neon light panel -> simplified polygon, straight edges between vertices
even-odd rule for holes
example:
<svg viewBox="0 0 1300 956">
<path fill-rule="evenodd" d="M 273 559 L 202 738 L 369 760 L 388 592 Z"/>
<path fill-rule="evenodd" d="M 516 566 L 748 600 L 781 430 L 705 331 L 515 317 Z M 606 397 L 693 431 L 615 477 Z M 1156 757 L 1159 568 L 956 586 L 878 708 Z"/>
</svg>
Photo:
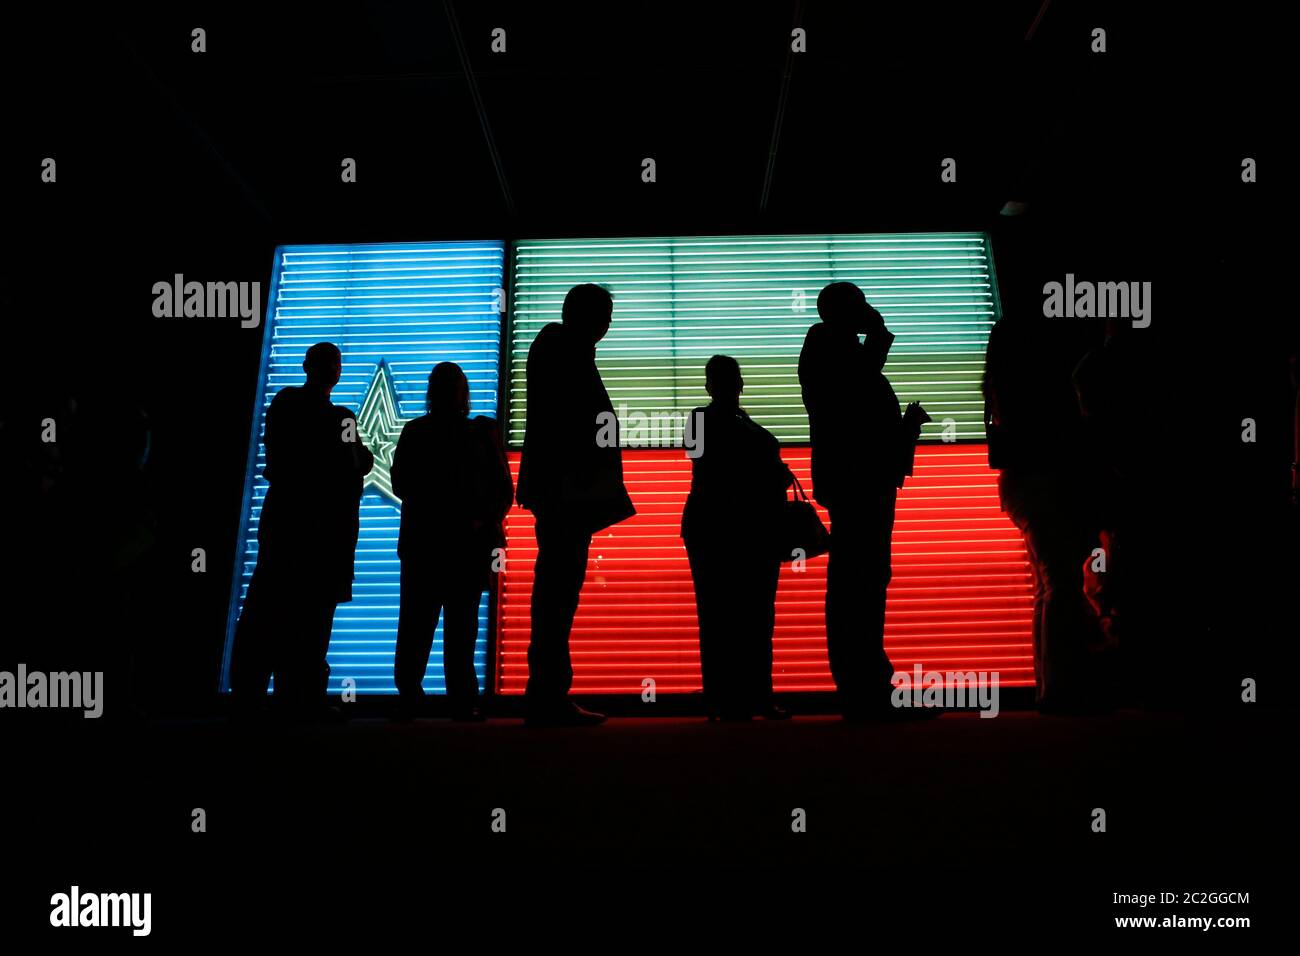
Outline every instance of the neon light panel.
<svg viewBox="0 0 1300 956">
<path fill-rule="evenodd" d="M 286 246 L 277 250 L 265 327 L 266 343 L 257 389 L 257 416 L 254 424 L 221 682 L 228 689 L 229 657 L 234 628 L 256 560 L 258 520 L 267 485 L 261 476 L 266 454 L 260 439 L 264 413 L 278 389 L 306 381 L 301 366 L 307 347 L 320 340 L 333 341 L 343 352 L 343 373 L 331 400 L 357 412 L 360 436 L 377 458 L 362 495 L 353 601 L 337 606 L 329 652 L 330 690 L 339 691 L 345 678 L 353 679 L 358 693 L 394 693 L 393 664 L 399 601 L 399 562 L 396 552 L 401 503 L 393 496 L 389 472 L 395 443 L 405 421 L 423 414 L 428 375 L 438 361 L 455 361 L 463 368 L 470 383 L 472 414 L 496 417 L 502 316 L 498 310 L 504 275 L 504 243 L 489 241 L 338 246 Z M 427 693 L 444 693 L 440 624 L 423 686 Z M 481 686 L 486 680 L 487 596 L 479 610 L 479 639 L 475 659 Z"/>
<path fill-rule="evenodd" d="M 615 296 L 614 324 L 597 350 L 597 362 L 615 407 L 649 416 L 668 415 L 677 422 L 677 442 L 683 415 L 704 400 L 703 365 L 715 353 L 731 354 L 742 364 L 745 381 L 744 403 L 752 416 L 784 443 L 806 443 L 810 438 L 797 378 L 797 359 L 808 327 L 818 321 L 815 302 L 820 289 L 834 280 L 859 284 L 896 336 L 885 370 L 902 403 L 920 400 L 935 421 L 923 429 L 922 440 L 938 440 L 950 419 L 949 439 L 984 441 L 980 381 L 989 331 L 998 314 L 998 299 L 986 234 L 967 233 L 649 238 L 517 241 L 515 245 L 511 355 L 509 444 L 521 446 L 526 413 L 524 368 L 528 348 L 542 325 L 558 320 L 565 292 L 582 281 L 606 284 Z"/>
</svg>

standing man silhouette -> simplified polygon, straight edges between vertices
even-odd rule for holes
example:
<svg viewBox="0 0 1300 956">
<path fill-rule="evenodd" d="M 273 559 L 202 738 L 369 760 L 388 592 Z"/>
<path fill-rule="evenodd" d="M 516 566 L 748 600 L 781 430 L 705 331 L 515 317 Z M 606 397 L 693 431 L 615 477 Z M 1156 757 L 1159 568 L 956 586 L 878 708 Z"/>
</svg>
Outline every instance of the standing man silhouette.
<svg viewBox="0 0 1300 956">
<path fill-rule="evenodd" d="M 351 600 L 363 478 L 373 466 L 373 456 L 360 440 L 353 411 L 330 403 L 330 393 L 341 377 L 341 353 L 333 343 L 321 342 L 309 347 L 303 364 L 307 383 L 280 389 L 267 410 L 264 429 L 268 489 L 258 528 L 259 556 L 236 633 L 232 659 L 231 690 L 240 703 L 252 707 L 265 695 L 272 672 L 276 681 L 275 698 L 283 710 L 313 716 L 324 711 L 329 668 L 326 659 L 336 604 Z"/>
<path fill-rule="evenodd" d="M 1115 505 L 1124 503 L 1127 496 L 1115 494 L 1118 489 L 1151 486 L 1133 473 L 1149 440 L 1132 432 L 1131 408 L 1147 407 L 1132 391 L 1134 361 L 1125 340 L 1095 354 L 1088 350 L 1100 331 L 1093 323 L 1044 321 L 1040 313 L 1011 311 L 990 329 L 983 384 L 990 467 L 999 470 L 998 487 L 1001 508 L 1022 533 L 1034 578 L 1033 635 L 1036 699 L 1041 712 L 1084 712 L 1105 707 L 1101 646 L 1102 633 L 1085 594 L 1085 570 L 1106 518 L 1116 518 Z M 1121 591 L 1132 527 L 1127 515 L 1119 520 L 1126 558 L 1117 562 Z"/>
<path fill-rule="evenodd" d="M 891 543 L 897 492 L 912 469 L 921 425 L 931 420 L 918 403 L 911 403 L 901 415 L 897 397 L 882 370 L 894 337 L 857 285 L 838 281 L 823 288 L 816 303 L 822 322 L 809 328 L 799 359 L 799 378 L 811 428 L 813 497 L 830 512 L 831 538 L 825 613 L 829 662 L 845 718 L 853 720 L 912 715 L 911 709 L 893 712 L 890 707 L 893 667 L 883 647 L 886 594 L 891 575 Z"/>
<path fill-rule="evenodd" d="M 611 326 L 613 303 L 608 289 L 586 283 L 572 288 L 563 302 L 561 323 L 550 323 L 541 330 L 529 349 L 526 371 L 527 418 L 517 491 L 518 504 L 534 513 L 538 552 L 533 586 L 526 700 L 528 726 L 578 726 L 602 723 L 605 716 L 582 709 L 568 699 L 572 678 L 569 638 L 585 574 L 592 535 L 636 513 L 623 481 L 622 462 L 613 407 L 595 363 L 595 347 Z"/>
</svg>

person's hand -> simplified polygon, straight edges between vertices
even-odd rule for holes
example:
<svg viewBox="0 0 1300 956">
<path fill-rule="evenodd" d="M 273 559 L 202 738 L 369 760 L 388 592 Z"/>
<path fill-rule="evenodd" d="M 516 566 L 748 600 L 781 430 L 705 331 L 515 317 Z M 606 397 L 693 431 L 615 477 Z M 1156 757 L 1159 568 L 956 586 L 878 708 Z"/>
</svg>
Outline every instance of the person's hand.
<svg viewBox="0 0 1300 956">
<path fill-rule="evenodd" d="M 904 415 L 904 420 L 908 423 L 918 428 L 923 425 L 932 421 L 931 417 L 918 402 L 910 402 L 906 408 Z"/>
<path fill-rule="evenodd" d="M 879 312 L 872 306 L 866 305 L 865 310 L 860 319 L 859 327 L 856 331 L 860 334 L 869 335 L 877 335 L 887 331 L 883 318 Z"/>
</svg>

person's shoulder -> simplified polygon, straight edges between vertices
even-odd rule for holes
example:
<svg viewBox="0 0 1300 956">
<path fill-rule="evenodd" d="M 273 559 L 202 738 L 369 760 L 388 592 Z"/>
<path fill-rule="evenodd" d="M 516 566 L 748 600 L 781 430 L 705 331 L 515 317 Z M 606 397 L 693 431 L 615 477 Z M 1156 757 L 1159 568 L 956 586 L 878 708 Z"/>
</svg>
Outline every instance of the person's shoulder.
<svg viewBox="0 0 1300 956">
<path fill-rule="evenodd" d="M 763 436 L 764 439 L 773 443 L 777 443 L 777 440 L 771 431 L 763 425 L 756 421 L 750 416 L 746 415 L 746 419 L 750 426 Z"/>
<path fill-rule="evenodd" d="M 306 407 L 304 389 L 299 386 L 285 386 L 274 395 L 268 407 L 267 415 L 274 414 L 277 418 L 283 421 L 297 420 L 304 415 Z"/>
<path fill-rule="evenodd" d="M 421 434 L 428 430 L 430 426 L 430 417 L 427 413 L 408 420 L 403 426 L 402 435 L 409 434 L 413 436 Z"/>
<path fill-rule="evenodd" d="M 481 445 L 497 445 L 497 420 L 485 415 L 474 415 L 472 419 L 465 419 L 465 431 L 471 440 Z"/>
<path fill-rule="evenodd" d="M 824 322 L 818 321 L 810 326 L 805 336 L 804 345 L 804 350 L 822 350 L 830 346 L 830 329 Z"/>
<path fill-rule="evenodd" d="M 544 326 L 538 333 L 533 343 L 533 347 L 545 347 L 558 342 L 564 338 L 565 329 L 562 323 L 556 322 L 551 322 Z"/>
<path fill-rule="evenodd" d="M 765 427 L 754 419 L 748 412 L 742 410 L 739 420 L 748 431 L 750 433 L 765 443 L 777 443 L 775 436 Z"/>
</svg>

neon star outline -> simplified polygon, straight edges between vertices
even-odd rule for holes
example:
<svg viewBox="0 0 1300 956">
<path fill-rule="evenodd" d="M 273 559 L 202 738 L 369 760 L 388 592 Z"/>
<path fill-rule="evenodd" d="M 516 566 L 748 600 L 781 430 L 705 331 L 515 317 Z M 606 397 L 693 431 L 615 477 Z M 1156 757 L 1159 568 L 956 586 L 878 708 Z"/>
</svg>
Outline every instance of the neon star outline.
<svg viewBox="0 0 1300 956">
<path fill-rule="evenodd" d="M 397 442 L 403 428 L 410 419 L 400 417 L 397 394 L 386 361 L 381 358 L 371 379 L 356 418 L 359 436 L 374 456 L 374 464 L 363 485 L 363 492 L 371 487 L 399 506 L 401 501 L 393 492 L 391 481 L 392 462 Z"/>
</svg>

